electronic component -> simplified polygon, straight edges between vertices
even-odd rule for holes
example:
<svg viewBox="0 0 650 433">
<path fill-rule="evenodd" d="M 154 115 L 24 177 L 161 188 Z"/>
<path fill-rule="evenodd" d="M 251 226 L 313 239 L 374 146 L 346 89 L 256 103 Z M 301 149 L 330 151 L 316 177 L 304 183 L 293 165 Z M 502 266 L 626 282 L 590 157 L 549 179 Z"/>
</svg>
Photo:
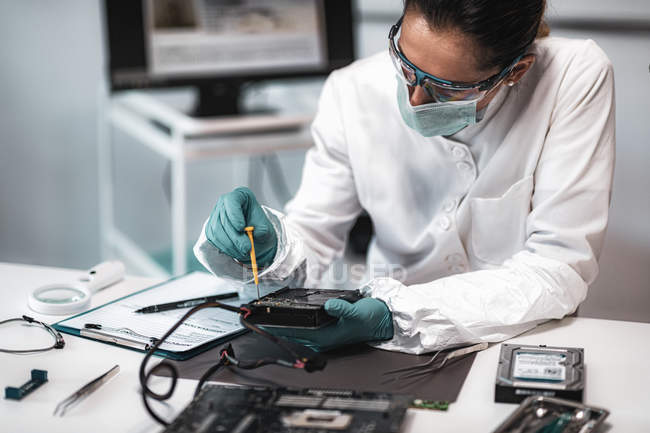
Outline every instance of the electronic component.
<svg viewBox="0 0 650 433">
<path fill-rule="evenodd" d="M 398 433 L 412 397 L 382 393 L 372 393 L 341 390 L 297 389 L 256 387 L 225 385 L 205 385 L 200 392 L 175 420 L 165 429 L 166 433 L 205 432 L 259 432 L 271 433 L 294 432 L 308 433 L 323 432 L 369 432 Z"/>
<path fill-rule="evenodd" d="M 418 409 L 431 410 L 447 411 L 449 406 L 449 401 L 426 400 L 420 399 L 416 399 L 411 402 L 410 408 Z"/>
<path fill-rule="evenodd" d="M 495 387 L 495 402 L 518 403 L 530 396 L 539 396 L 564 398 L 581 402 L 583 398 L 584 385 L 584 352 L 582 348 L 570 348 L 508 344 L 502 344 Z"/>
<path fill-rule="evenodd" d="M 319 328 L 332 322 L 336 319 L 327 314 L 324 308 L 326 301 L 330 299 L 342 299 L 352 303 L 362 298 L 359 290 L 330 290 L 295 288 L 285 288 L 242 306 L 250 310 L 250 314 L 245 317 L 251 323 L 258 325 L 277 327 L 306 328 Z"/>
<path fill-rule="evenodd" d="M 492 433 L 567 432 L 589 433 L 593 431 L 606 419 L 609 414 L 607 410 L 570 401 L 556 398 L 539 396 L 530 396 Z"/>
<path fill-rule="evenodd" d="M 31 372 L 31 380 L 30 380 L 18 388 L 14 387 L 7 386 L 5 389 L 5 398 L 7 399 L 20 400 L 24 397 L 29 394 L 48 381 L 47 375 L 47 371 L 43 370 L 33 369 Z"/>
</svg>

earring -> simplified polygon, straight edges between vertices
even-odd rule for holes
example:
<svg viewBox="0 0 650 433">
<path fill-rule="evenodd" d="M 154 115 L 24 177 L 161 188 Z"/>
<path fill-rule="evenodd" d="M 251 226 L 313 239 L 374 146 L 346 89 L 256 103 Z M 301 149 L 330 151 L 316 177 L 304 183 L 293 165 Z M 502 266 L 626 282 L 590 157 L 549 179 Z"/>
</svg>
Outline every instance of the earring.
<svg viewBox="0 0 650 433">
<path fill-rule="evenodd" d="M 509 87 L 513 87 L 515 84 L 515 82 L 513 81 L 509 81 L 505 84 Z"/>
</svg>

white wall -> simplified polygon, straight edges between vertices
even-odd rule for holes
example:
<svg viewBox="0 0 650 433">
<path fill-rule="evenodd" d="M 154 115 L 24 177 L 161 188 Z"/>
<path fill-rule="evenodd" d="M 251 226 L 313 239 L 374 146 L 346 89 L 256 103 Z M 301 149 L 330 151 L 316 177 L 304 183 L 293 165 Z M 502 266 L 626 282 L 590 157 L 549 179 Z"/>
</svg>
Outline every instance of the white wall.
<svg viewBox="0 0 650 433">
<path fill-rule="evenodd" d="M 548 11 L 547 15 L 552 19 L 556 17 L 568 19 L 569 18 L 607 20 L 650 20 L 650 6 L 647 0 L 621 0 L 617 1 L 607 0 L 547 0 L 548 7 Z"/>
<path fill-rule="evenodd" d="M 614 65 L 616 86 L 617 148 L 613 197 L 610 212 L 610 222 L 600 263 L 601 274 L 592 286 L 587 300 L 581 308 L 581 315 L 650 321 L 650 217 L 650 172 L 648 168 L 650 161 L 650 76 L 648 69 L 650 62 L 650 19 L 647 32 L 621 33 L 606 31 L 572 31 L 564 29 L 553 31 L 555 35 L 594 39 L 608 55 Z"/>
<path fill-rule="evenodd" d="M 101 74 L 102 53 L 98 1 L 64 0 L 56 2 L 41 0 L 20 1 L 0 0 L 0 260 L 75 267 L 88 267 L 99 260 L 96 185 L 96 96 Z"/>
</svg>

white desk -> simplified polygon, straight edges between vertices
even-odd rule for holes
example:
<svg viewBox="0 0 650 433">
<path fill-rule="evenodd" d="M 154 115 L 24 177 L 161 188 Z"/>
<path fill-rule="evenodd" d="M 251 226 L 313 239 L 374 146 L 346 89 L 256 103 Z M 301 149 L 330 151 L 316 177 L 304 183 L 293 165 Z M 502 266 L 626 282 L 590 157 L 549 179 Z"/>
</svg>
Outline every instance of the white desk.
<svg viewBox="0 0 650 433">
<path fill-rule="evenodd" d="M 8 432 L 75 432 L 79 431 L 108 432 L 144 432 L 161 430 L 149 417 L 142 405 L 137 375 L 142 354 L 71 336 L 65 335 L 65 349 L 30 355 L 12 355 L 0 353 L 0 387 L 21 385 L 28 380 L 32 368 L 47 369 L 50 381 L 21 401 L 0 400 L 0 430 Z M 612 432 L 633 433 L 650 431 L 650 369 L 647 364 L 650 357 L 650 324 L 580 318 L 570 318 L 544 325 L 513 340 L 522 343 L 585 347 L 587 385 L 585 402 L 609 409 L 612 413 L 608 419 Z M 516 405 L 493 403 L 493 390 L 500 345 L 495 345 L 478 355 L 457 402 L 452 404 L 448 412 L 408 411 L 403 432 L 490 432 L 515 409 Z M 47 322 L 59 321 L 57 317 L 40 315 L 29 311 L 26 302 L 27 293 L 36 286 L 57 281 L 66 281 L 79 271 L 0 263 L 0 319 L 27 314 Z M 64 418 L 53 417 L 52 413 L 57 403 L 91 379 L 106 371 L 116 363 L 122 367 L 119 375 L 69 412 Z M 96 295 L 92 307 L 160 281 L 155 279 L 130 278 Z M 172 417 L 189 401 L 195 386 L 195 381 L 179 380 L 176 392 L 168 407 L 156 404 L 157 410 Z"/>
</svg>

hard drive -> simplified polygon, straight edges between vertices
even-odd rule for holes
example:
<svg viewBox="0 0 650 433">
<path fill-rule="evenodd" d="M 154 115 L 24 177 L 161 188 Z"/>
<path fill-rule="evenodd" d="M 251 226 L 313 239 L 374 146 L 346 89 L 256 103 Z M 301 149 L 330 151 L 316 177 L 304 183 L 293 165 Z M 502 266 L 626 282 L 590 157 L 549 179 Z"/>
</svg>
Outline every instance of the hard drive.
<svg viewBox="0 0 650 433">
<path fill-rule="evenodd" d="M 571 432 L 588 433 L 600 431 L 599 427 L 609 415 L 609 411 L 602 408 L 580 404 L 572 401 L 549 397 L 537 396 L 532 396 L 524 400 L 520 405 L 493 433 L 518 433 L 562 431 L 567 433 Z"/>
<path fill-rule="evenodd" d="M 274 327 L 283 327 L 316 329 L 327 325 L 337 320 L 325 312 L 324 305 L 328 299 L 341 299 L 353 303 L 363 298 L 358 290 L 334 290 L 295 288 L 286 287 L 278 291 L 270 294 L 242 306 L 251 310 L 246 319 L 253 324 Z"/>
<path fill-rule="evenodd" d="M 530 396 L 557 397 L 582 402 L 585 384 L 584 367 L 584 352 L 582 348 L 535 346 L 511 344 L 502 344 L 495 387 L 495 402 L 518 403 Z"/>
</svg>

